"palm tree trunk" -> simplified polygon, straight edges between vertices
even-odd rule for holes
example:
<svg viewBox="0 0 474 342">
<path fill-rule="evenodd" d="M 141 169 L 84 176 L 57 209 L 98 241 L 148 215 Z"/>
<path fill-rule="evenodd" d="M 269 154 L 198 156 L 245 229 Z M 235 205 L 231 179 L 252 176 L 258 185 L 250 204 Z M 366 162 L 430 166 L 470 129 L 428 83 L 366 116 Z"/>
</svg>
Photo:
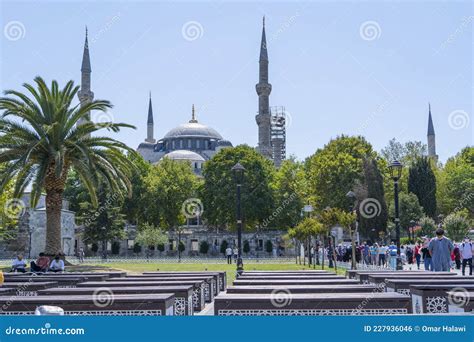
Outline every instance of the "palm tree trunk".
<svg viewBox="0 0 474 342">
<path fill-rule="evenodd" d="M 46 242 L 45 253 L 48 255 L 54 255 L 62 252 L 61 243 L 61 219 L 62 199 L 63 195 L 62 191 L 54 190 L 47 190 L 46 197 Z"/>
</svg>

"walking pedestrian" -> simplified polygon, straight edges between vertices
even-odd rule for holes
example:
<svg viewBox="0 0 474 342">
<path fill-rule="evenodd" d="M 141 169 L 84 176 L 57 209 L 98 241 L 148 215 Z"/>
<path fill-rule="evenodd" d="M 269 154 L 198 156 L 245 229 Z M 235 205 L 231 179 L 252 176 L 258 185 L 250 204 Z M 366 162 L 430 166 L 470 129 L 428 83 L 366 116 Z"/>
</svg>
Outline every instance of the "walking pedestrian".
<svg viewBox="0 0 474 342">
<path fill-rule="evenodd" d="M 447 271 L 446 272 L 450 270 L 450 259 L 451 253 L 454 248 L 453 243 L 449 239 L 444 236 L 444 231 L 441 227 L 436 230 L 436 237 L 431 240 L 428 246 L 428 249 L 432 259 L 433 270 L 436 271 Z"/>
<path fill-rule="evenodd" d="M 464 277 L 465 273 L 465 269 L 468 264 L 469 266 L 469 275 L 472 276 L 473 264 L 472 266 L 473 250 L 473 245 L 471 241 L 468 237 L 465 237 L 463 242 L 460 247 L 462 259 L 462 274 Z"/>
<path fill-rule="evenodd" d="M 414 258 L 416 262 L 417 266 L 417 269 L 420 270 L 421 257 L 421 253 L 422 245 L 420 240 L 418 240 L 414 248 Z"/>
</svg>

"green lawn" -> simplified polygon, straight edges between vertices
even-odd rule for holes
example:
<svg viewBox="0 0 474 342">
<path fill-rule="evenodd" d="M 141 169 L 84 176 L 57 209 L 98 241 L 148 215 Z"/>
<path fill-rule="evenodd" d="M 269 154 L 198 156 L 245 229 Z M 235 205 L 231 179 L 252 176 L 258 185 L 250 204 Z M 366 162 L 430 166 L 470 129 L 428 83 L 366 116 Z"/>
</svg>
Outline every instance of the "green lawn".
<svg viewBox="0 0 474 342">
<path fill-rule="evenodd" d="M 236 268 L 235 264 L 230 265 L 226 264 L 198 264 L 184 263 L 180 264 L 176 263 L 167 264 L 155 263 L 109 263 L 107 264 L 98 264 L 94 266 L 106 267 L 117 270 L 121 270 L 131 273 L 140 273 L 148 271 L 158 271 L 156 270 L 165 271 L 227 271 L 227 281 L 229 286 L 235 279 Z M 304 265 L 288 264 L 270 264 L 250 263 L 244 265 L 245 270 L 259 270 L 268 271 L 275 270 L 273 271 L 282 270 L 305 270 L 314 269 Z M 338 269 L 338 274 L 345 275 L 345 269 Z M 325 270 L 334 271 L 334 269 L 328 269 L 326 266 Z M 316 269 L 321 269 L 321 267 L 317 267 Z"/>
</svg>

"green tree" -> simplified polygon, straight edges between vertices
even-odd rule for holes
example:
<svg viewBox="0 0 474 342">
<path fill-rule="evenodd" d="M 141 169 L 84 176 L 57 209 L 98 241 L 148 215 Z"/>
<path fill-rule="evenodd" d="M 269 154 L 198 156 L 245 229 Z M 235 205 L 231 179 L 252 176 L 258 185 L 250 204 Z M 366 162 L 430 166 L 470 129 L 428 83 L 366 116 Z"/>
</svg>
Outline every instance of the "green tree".
<svg viewBox="0 0 474 342">
<path fill-rule="evenodd" d="M 137 235 L 134 241 L 139 244 L 147 247 L 147 256 L 154 247 L 160 244 L 165 244 L 168 240 L 168 236 L 163 230 L 156 226 L 152 224 L 147 223 L 143 223 L 138 229 Z"/>
<path fill-rule="evenodd" d="M 145 181 L 145 179 L 150 172 L 152 165 L 145 160 L 141 155 L 135 153 L 133 154 L 128 154 L 127 157 L 135 166 L 133 173 L 130 180 L 132 187 L 132 195 L 125 198 L 122 210 L 128 222 L 136 225 L 147 220 L 149 206 L 146 205 L 146 195 L 148 191 Z"/>
<path fill-rule="evenodd" d="M 265 244 L 265 248 L 266 252 L 270 254 L 271 252 L 272 254 L 273 248 L 273 244 L 271 240 L 267 240 Z"/>
<path fill-rule="evenodd" d="M 387 205 L 385 200 L 384 185 L 384 180 L 382 175 L 378 168 L 377 161 L 373 158 L 363 160 L 363 182 L 361 186 L 363 189 L 363 196 L 358 196 L 359 200 L 359 204 L 358 209 L 360 221 L 360 230 L 364 236 L 370 237 L 373 242 L 378 238 L 380 232 L 385 232 L 387 227 L 388 213 Z"/>
<path fill-rule="evenodd" d="M 25 209 L 24 203 L 20 200 L 13 197 L 13 182 L 9 182 L 4 189 L 0 194 L 0 241 L 9 239 L 13 238 L 17 230 L 15 228 Z M 0 164 L 0 180 L 2 173 L 5 169 L 4 165 Z"/>
<path fill-rule="evenodd" d="M 467 210 L 463 210 L 465 211 L 460 211 L 452 213 L 445 217 L 443 222 L 443 226 L 446 231 L 446 235 L 455 241 L 460 242 L 464 237 L 468 235 L 470 225 L 467 216 Z"/>
<path fill-rule="evenodd" d="M 149 173 L 145 177 L 144 182 L 146 190 L 141 206 L 146 214 L 147 220 L 154 224 L 165 228 L 169 230 L 177 227 L 185 222 L 185 217 L 183 211 L 183 206 L 186 200 L 193 199 L 198 182 L 196 175 L 192 171 L 191 166 L 188 162 L 172 160 L 168 158 L 164 158 L 156 165 L 152 166 Z"/>
<path fill-rule="evenodd" d="M 303 200 L 305 188 L 305 181 L 303 164 L 292 159 L 288 159 L 283 162 L 279 169 L 275 172 L 275 176 L 272 185 L 274 191 L 275 205 L 272 216 L 263 221 L 263 226 L 274 227 L 280 229 L 286 229 L 295 226 L 301 219 L 301 209 L 304 204 Z"/>
<path fill-rule="evenodd" d="M 244 175 L 241 192 L 243 217 L 246 223 L 245 228 L 253 227 L 261 224 L 271 215 L 274 201 L 271 185 L 274 169 L 272 163 L 251 147 L 243 145 L 232 148 L 225 148 L 218 152 L 212 159 L 205 163 L 203 174 L 205 183 L 202 188 L 202 196 L 204 208 L 210 208 L 203 213 L 207 222 L 212 225 L 222 225 L 235 226 L 236 218 L 236 183 L 233 177 L 231 169 L 238 161 L 246 168 Z"/>
<path fill-rule="evenodd" d="M 399 209 L 400 225 L 407 233 L 410 226 L 410 221 L 418 221 L 424 216 L 423 209 L 419 203 L 417 198 L 415 194 L 411 193 L 405 193 L 403 192 L 399 194 Z M 389 208 L 389 214 L 392 219 L 395 217 L 395 213 L 394 204 L 392 203 Z"/>
<path fill-rule="evenodd" d="M 419 141 L 409 141 L 404 144 L 400 143 L 394 138 L 389 141 L 387 146 L 381 150 L 382 157 L 386 160 L 389 165 L 393 160 L 397 160 L 406 166 L 410 166 L 419 158 L 427 154 L 427 145 Z"/>
<path fill-rule="evenodd" d="M 445 166 L 437 174 L 438 185 L 437 192 L 438 202 L 441 213 L 445 215 L 466 208 L 470 219 L 474 219 L 474 147 L 466 147 L 454 157 L 448 159 Z"/>
<path fill-rule="evenodd" d="M 419 221 L 419 223 L 418 223 L 421 228 L 421 230 L 417 232 L 417 237 L 425 236 L 432 237 L 435 235 L 436 225 L 435 221 L 430 217 L 428 216 L 423 216 Z"/>
<path fill-rule="evenodd" d="M 349 190 L 353 189 L 357 181 L 362 181 L 363 175 L 363 160 L 367 158 L 375 158 L 376 154 L 373 150 L 371 145 L 362 137 L 341 136 L 332 140 L 326 145 L 306 160 L 305 167 L 310 196 L 314 197 L 314 201 L 317 210 L 321 210 L 327 207 L 336 207 L 342 209 L 347 209 L 347 200 L 346 195 Z"/>
<path fill-rule="evenodd" d="M 436 179 L 433 171 L 431 167 L 431 163 L 429 157 L 419 157 L 409 169 L 408 187 L 408 191 L 416 195 L 420 204 L 424 209 L 425 214 L 432 218 L 436 218 Z"/>
<path fill-rule="evenodd" d="M 199 252 L 202 254 L 207 254 L 209 250 L 209 243 L 205 240 L 204 240 L 200 242 L 199 248 Z"/>
<path fill-rule="evenodd" d="M 248 240 L 245 240 L 243 244 L 243 253 L 248 254 L 250 251 L 250 244 Z"/>
<path fill-rule="evenodd" d="M 96 193 L 97 183 L 104 182 L 115 192 L 120 192 L 124 189 L 130 190 L 130 177 L 133 166 L 124 156 L 123 151 L 135 152 L 121 142 L 108 137 L 92 135 L 104 128 L 117 133 L 122 127 L 134 127 L 126 124 L 109 122 L 105 123 L 94 123 L 89 121 L 77 126 L 81 119 L 87 121 L 90 111 L 105 111 L 113 106 L 107 101 L 96 100 L 82 106 L 70 104 L 76 98 L 79 88 L 69 81 L 63 89 L 59 89 L 58 83 L 54 80 L 49 88 L 41 77 L 35 77 L 36 89 L 31 84 L 23 84 L 29 95 L 18 91 L 7 90 L 4 97 L 0 98 L 0 110 L 4 110 L 0 123 L 0 163 L 6 163 L 7 167 L 3 173 L 0 185 L 0 194 L 14 178 L 14 197 L 18 198 L 24 191 L 27 186 L 31 184 L 31 206 L 35 207 L 43 190 L 46 192 L 46 242 L 45 253 L 54 254 L 61 250 L 61 214 L 63 195 L 69 169 L 75 170 L 82 182 L 88 189 L 94 205 L 98 204 Z"/>
<path fill-rule="evenodd" d="M 225 254 L 226 250 L 228 247 L 228 242 L 225 240 L 224 239 L 221 243 L 220 248 L 220 253 Z"/>
</svg>

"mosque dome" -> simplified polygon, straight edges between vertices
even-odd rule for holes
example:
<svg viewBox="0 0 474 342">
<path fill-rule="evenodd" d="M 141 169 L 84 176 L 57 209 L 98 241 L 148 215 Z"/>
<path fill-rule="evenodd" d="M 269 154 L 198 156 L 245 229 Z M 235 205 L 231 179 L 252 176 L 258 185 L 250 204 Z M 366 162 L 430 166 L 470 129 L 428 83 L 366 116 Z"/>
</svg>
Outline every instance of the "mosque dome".
<svg viewBox="0 0 474 342">
<path fill-rule="evenodd" d="M 163 158 L 168 158 L 174 160 L 183 160 L 195 162 L 203 162 L 206 160 L 200 155 L 192 151 L 186 150 L 175 150 L 164 155 L 160 160 L 163 160 Z"/>
</svg>

